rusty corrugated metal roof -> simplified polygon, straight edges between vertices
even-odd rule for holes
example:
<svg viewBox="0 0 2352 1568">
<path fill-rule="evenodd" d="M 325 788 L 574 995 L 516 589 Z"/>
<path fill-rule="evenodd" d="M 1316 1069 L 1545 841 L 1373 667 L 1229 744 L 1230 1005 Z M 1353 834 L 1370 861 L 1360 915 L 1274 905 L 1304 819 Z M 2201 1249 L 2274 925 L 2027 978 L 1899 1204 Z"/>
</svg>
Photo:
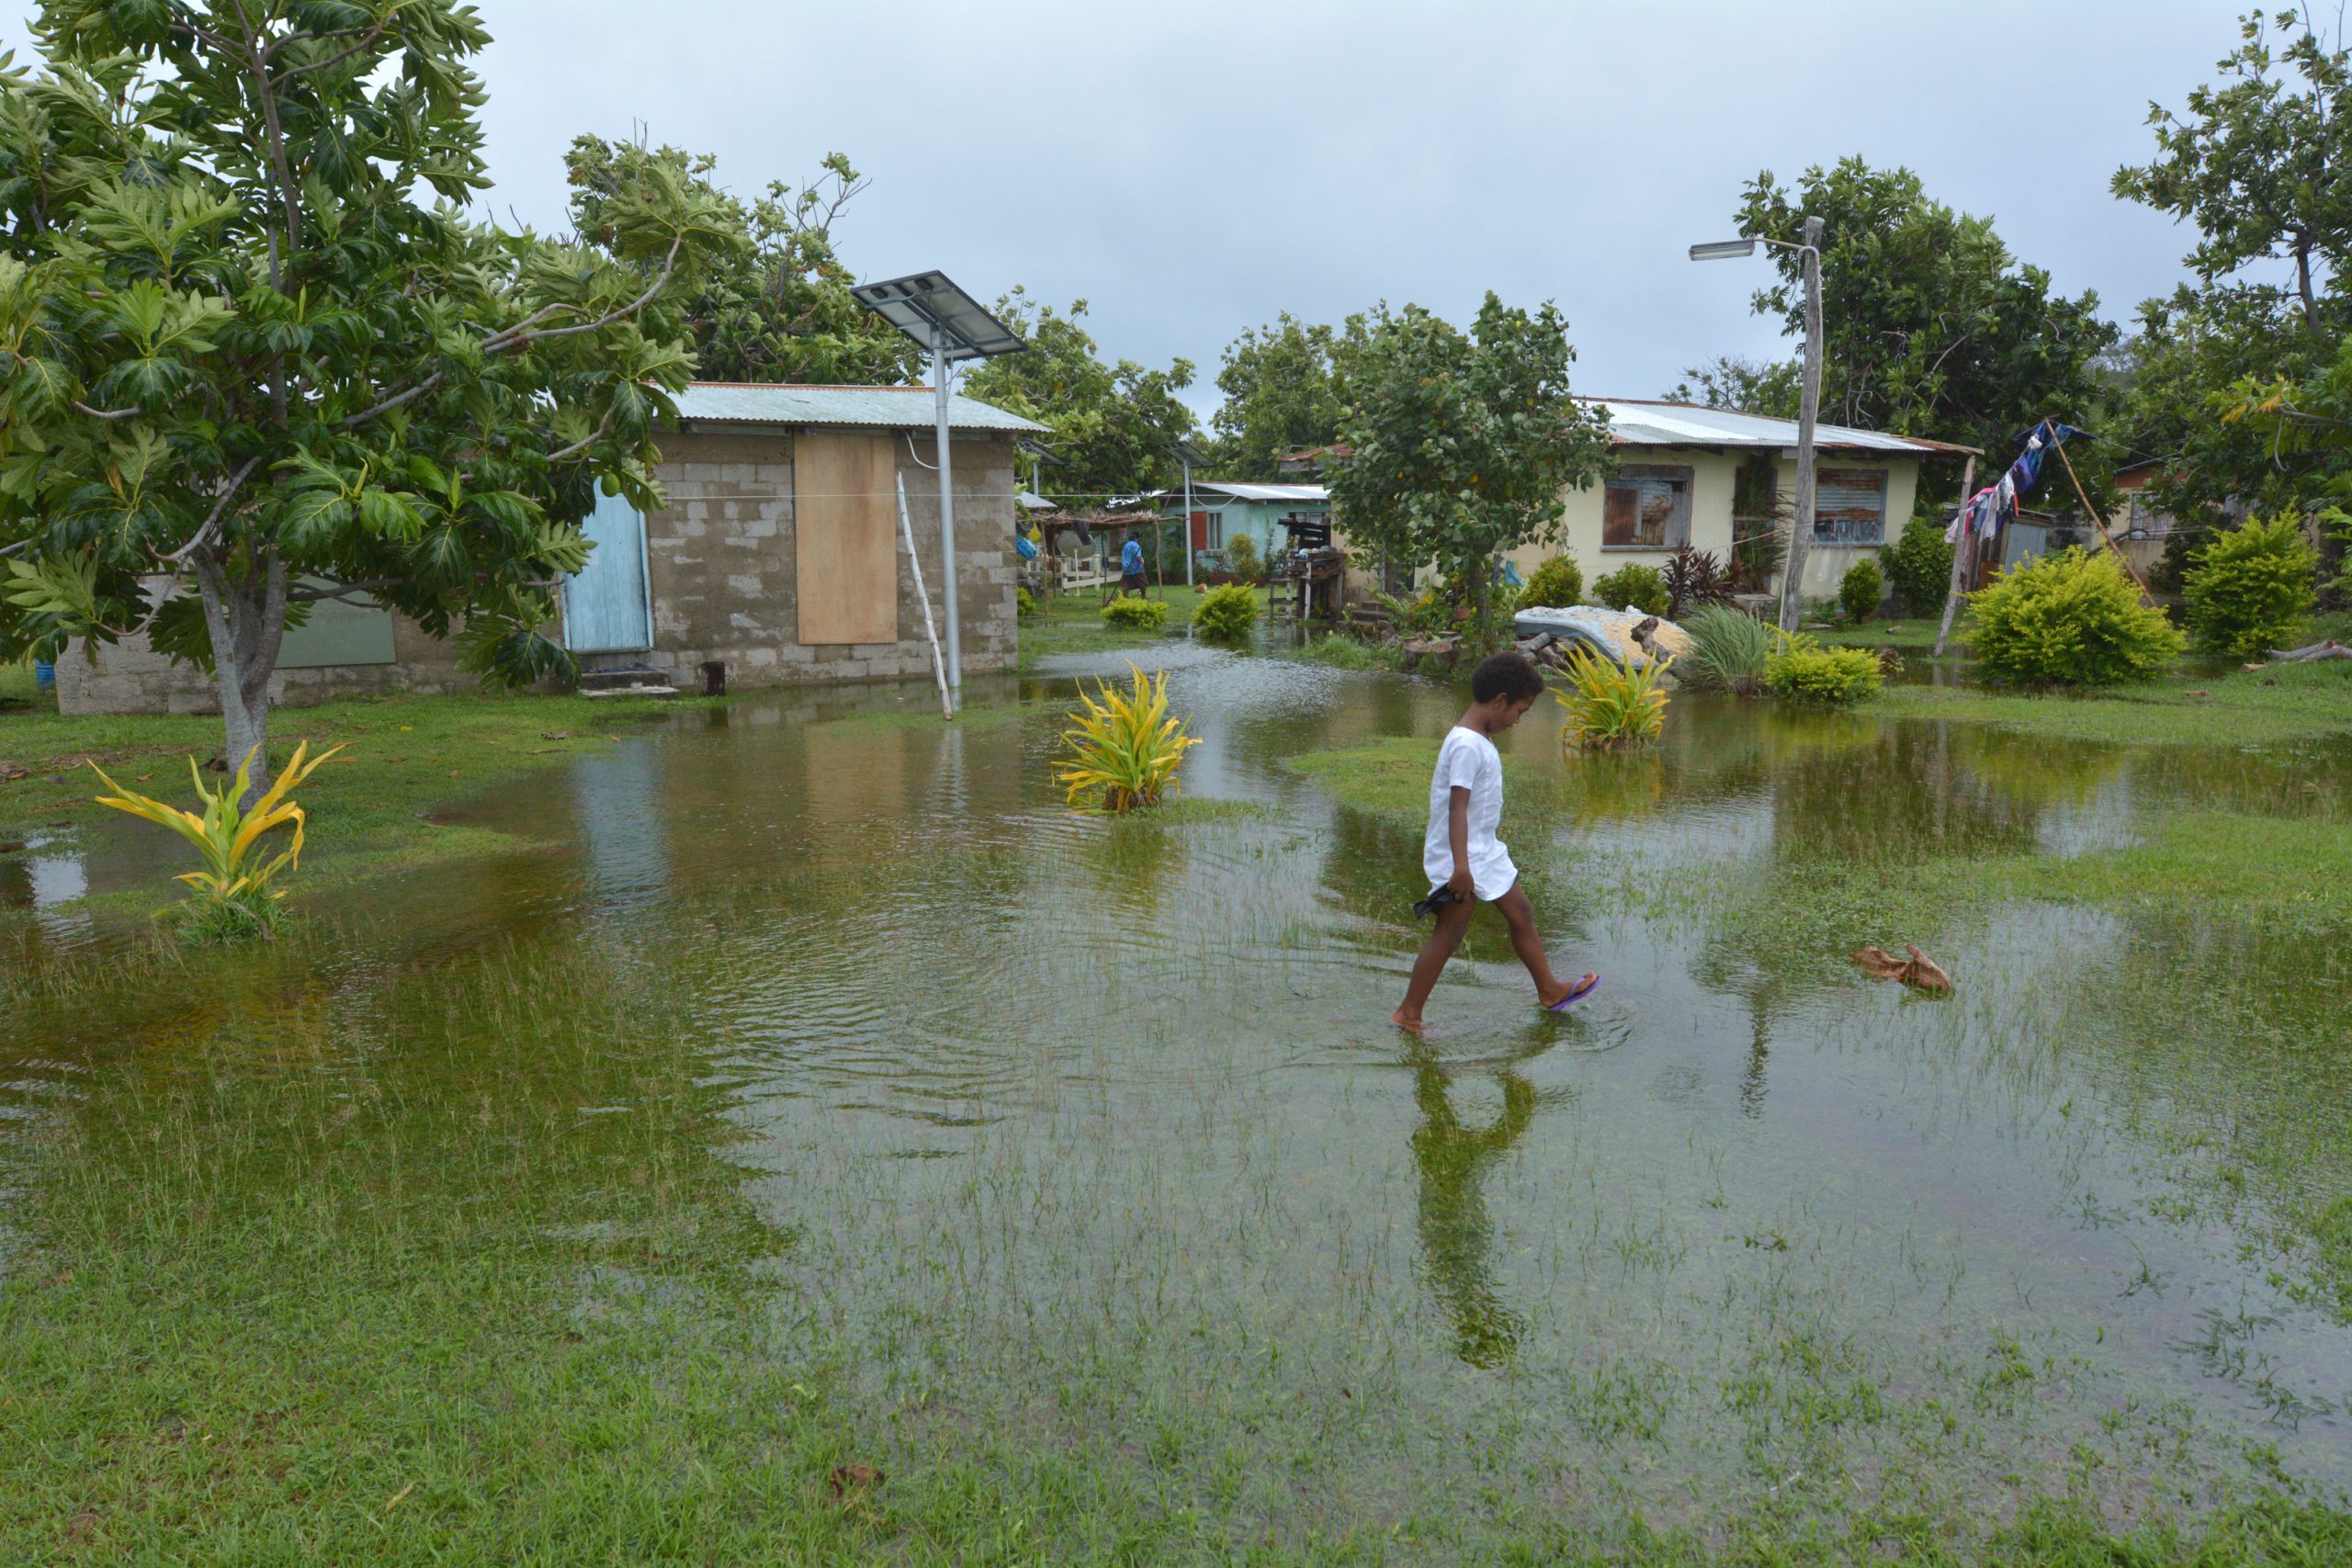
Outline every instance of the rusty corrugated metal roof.
<svg viewBox="0 0 2352 1568">
<path fill-rule="evenodd" d="M 892 387 L 693 382 L 674 397 L 681 421 L 926 429 L 935 426 L 935 393 L 929 386 Z M 950 428 L 961 431 L 990 431 L 1015 434 L 1046 431 L 1044 425 L 961 394 L 950 395 Z"/>
</svg>

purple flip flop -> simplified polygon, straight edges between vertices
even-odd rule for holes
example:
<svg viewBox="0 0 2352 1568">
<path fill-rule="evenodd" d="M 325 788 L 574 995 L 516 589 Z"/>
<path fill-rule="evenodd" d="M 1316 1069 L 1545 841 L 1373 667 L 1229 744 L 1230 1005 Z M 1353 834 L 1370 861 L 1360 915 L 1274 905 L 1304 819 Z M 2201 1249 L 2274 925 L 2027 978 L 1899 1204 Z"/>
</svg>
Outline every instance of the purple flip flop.
<svg viewBox="0 0 2352 1568">
<path fill-rule="evenodd" d="M 1596 974 L 1588 980 L 1580 981 L 1572 987 L 1566 995 L 1559 1001 L 1549 1006 L 1545 1010 L 1558 1013 L 1597 989 L 1600 977 Z"/>
</svg>

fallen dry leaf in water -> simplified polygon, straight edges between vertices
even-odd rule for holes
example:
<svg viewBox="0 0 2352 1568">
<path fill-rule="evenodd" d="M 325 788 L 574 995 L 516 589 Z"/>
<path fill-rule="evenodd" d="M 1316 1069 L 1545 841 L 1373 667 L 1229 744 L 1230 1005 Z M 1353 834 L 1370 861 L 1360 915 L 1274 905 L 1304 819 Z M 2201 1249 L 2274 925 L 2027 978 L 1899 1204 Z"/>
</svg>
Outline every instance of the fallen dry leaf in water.
<svg viewBox="0 0 2352 1568">
<path fill-rule="evenodd" d="M 1915 988 L 1936 994 L 1949 994 L 1954 987 L 1947 973 L 1914 945 L 1907 942 L 1903 944 L 1908 959 L 1898 959 L 1874 945 L 1863 947 L 1851 955 L 1853 963 L 1875 977 L 1897 980 Z"/>
<path fill-rule="evenodd" d="M 879 1485 L 885 1479 L 884 1472 L 874 1467 L 861 1463 L 849 1463 L 835 1467 L 829 1474 L 828 1481 L 834 1497 L 845 1505 L 856 1500 L 869 1488 Z"/>
</svg>

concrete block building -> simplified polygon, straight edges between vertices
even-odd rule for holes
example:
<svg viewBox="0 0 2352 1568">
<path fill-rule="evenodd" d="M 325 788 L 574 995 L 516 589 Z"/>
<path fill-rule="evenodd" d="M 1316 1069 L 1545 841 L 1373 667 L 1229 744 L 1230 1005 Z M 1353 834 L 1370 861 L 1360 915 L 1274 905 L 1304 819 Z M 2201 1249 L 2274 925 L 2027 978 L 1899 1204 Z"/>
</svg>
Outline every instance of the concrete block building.
<svg viewBox="0 0 2352 1568">
<path fill-rule="evenodd" d="M 898 519 L 900 481 L 935 621 L 944 580 L 934 457 L 935 400 L 931 389 L 694 383 L 677 397 L 677 426 L 660 436 L 663 507 L 642 515 L 622 499 L 604 496 L 584 527 L 597 547 L 585 569 L 564 586 L 560 633 L 584 670 L 645 668 L 689 689 L 707 661 L 724 662 L 730 685 L 931 678 L 931 652 Z M 964 667 L 970 673 L 1012 670 L 1016 661 L 1013 441 L 1042 427 L 984 403 L 956 396 L 950 416 Z M 288 634 L 271 695 L 287 705 L 367 692 L 469 690 L 475 680 L 457 669 L 455 649 L 381 607 L 321 604 L 307 626 Z M 130 638 L 86 655 L 77 648 L 58 664 L 60 709 L 68 713 L 206 711 L 218 705 L 208 679 Z"/>
</svg>

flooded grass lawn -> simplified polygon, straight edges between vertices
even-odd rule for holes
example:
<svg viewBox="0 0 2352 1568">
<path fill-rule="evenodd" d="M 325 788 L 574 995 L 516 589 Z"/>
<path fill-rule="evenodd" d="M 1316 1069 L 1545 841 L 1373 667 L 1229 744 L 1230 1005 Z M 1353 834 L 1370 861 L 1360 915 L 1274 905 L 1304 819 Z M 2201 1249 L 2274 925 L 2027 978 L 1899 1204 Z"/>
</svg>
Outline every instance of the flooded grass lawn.
<svg viewBox="0 0 2352 1568">
<path fill-rule="evenodd" d="M 1506 739 L 1511 840 L 1562 969 L 1607 976 L 1571 1017 L 1537 1015 L 1498 921 L 1482 917 L 1413 1042 L 1385 1025 L 1421 933 L 1410 917 L 1429 761 L 1461 698 L 1440 684 L 1165 644 L 1046 659 L 948 731 L 914 687 L 696 708 L 496 784 L 436 819 L 524 846 L 332 889 L 292 940 L 232 956 L 162 957 L 117 906 L 15 893 L 0 1044 L 0 1562 L 2338 1562 L 2352 1560 L 2352 739 L 2294 724 L 2253 744 L 2125 745 L 1917 713 L 1857 717 L 1685 698 L 1653 755 L 1563 761 L 1544 711 Z M 1201 736 L 1177 808 L 1116 823 L 1066 813 L 1046 773 L 1071 674 L 1123 672 L 1127 657 L 1164 663 Z M 167 854 L 133 824 L 78 834 L 90 892 L 161 885 Z M 1914 940 L 1954 975 L 1949 1001 L 1860 977 L 1845 954 Z"/>
</svg>

